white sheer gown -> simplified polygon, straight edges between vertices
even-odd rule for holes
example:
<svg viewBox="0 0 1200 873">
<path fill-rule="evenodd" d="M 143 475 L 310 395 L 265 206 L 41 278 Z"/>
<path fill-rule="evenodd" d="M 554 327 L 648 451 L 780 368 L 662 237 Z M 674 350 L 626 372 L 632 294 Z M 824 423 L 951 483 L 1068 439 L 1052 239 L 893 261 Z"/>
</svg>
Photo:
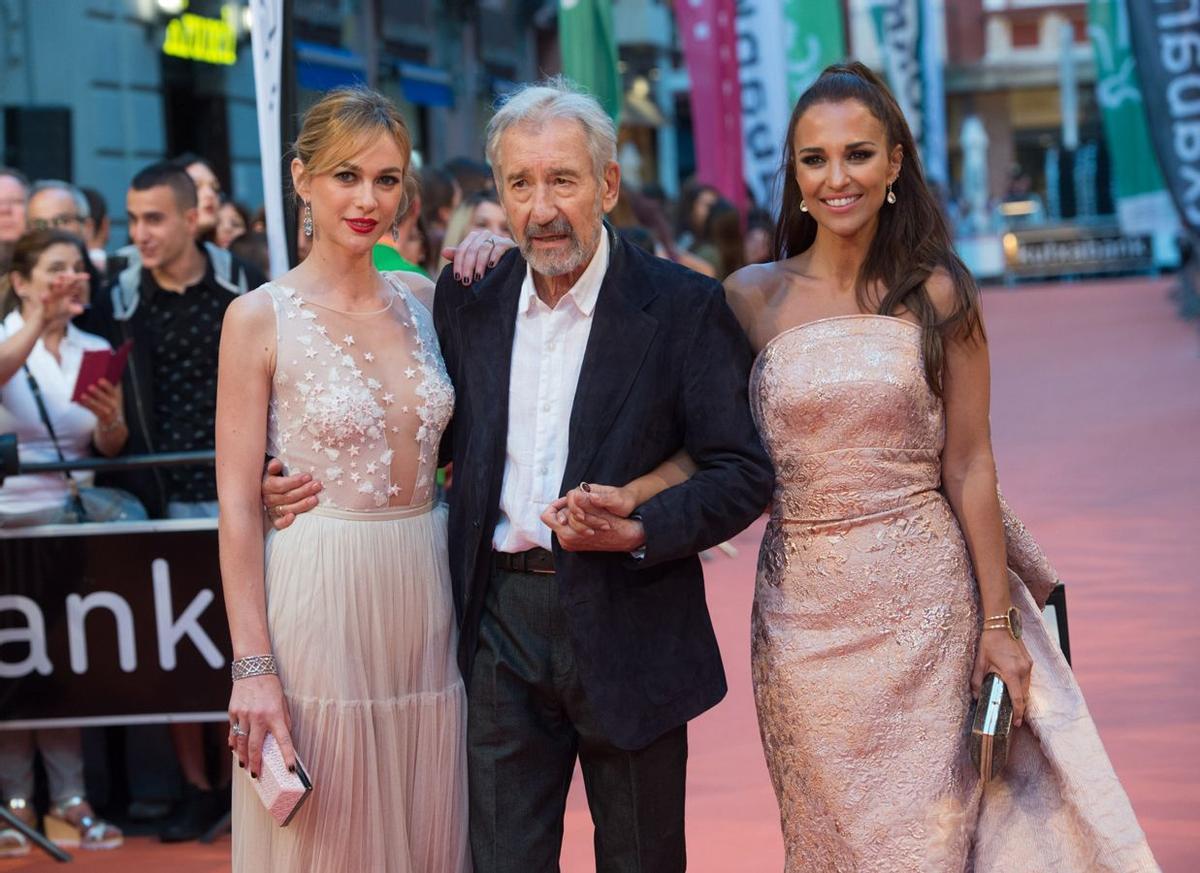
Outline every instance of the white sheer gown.
<svg viewBox="0 0 1200 873">
<path fill-rule="evenodd" d="M 289 473 L 308 472 L 324 484 L 319 506 L 283 531 L 267 535 L 266 588 L 269 629 L 293 723 L 293 740 L 314 784 L 314 793 L 286 829 L 274 825 L 242 771 L 235 774 L 233 797 L 233 870 L 242 873 L 301 871 L 308 873 L 456 873 L 469 870 L 465 757 L 465 693 L 456 663 L 456 630 L 446 554 L 445 513 L 432 504 L 438 444 L 455 403 L 428 310 L 395 276 L 387 275 L 391 298 L 376 312 L 347 314 L 313 304 L 291 289 L 270 282 L 257 292 L 271 295 L 277 318 L 277 358 L 269 414 L 269 452 L 283 461 Z"/>
</svg>

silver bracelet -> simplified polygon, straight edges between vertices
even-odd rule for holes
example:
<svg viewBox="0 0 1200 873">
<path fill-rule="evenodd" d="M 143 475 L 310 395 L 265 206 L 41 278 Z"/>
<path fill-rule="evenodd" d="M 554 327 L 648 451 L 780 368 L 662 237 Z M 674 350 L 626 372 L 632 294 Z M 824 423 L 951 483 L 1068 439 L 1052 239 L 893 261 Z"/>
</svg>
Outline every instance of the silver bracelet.
<svg viewBox="0 0 1200 873">
<path fill-rule="evenodd" d="M 236 682 L 241 679 L 262 675 L 278 675 L 278 671 L 275 656 L 271 654 L 244 657 L 232 661 L 231 668 L 232 681 Z"/>
</svg>

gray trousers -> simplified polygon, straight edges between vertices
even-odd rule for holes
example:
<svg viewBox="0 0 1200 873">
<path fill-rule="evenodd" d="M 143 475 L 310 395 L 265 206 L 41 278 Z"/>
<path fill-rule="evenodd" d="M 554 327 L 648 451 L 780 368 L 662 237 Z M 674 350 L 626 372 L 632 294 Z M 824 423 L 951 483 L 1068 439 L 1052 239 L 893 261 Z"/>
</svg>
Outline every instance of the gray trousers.
<svg viewBox="0 0 1200 873">
<path fill-rule="evenodd" d="M 577 758 L 580 764 L 593 821 L 597 873 L 674 873 L 685 870 L 684 809 L 687 749 L 686 724 L 673 729 L 643 749 L 632 751 L 616 748 L 603 736 L 581 686 L 555 576 L 493 570 L 468 690 L 468 760 L 471 842 L 476 873 L 551 873 L 559 870 L 565 803 Z"/>
<path fill-rule="evenodd" d="M 45 766 L 51 802 L 60 802 L 76 795 L 85 796 L 81 734 L 79 728 L 59 728 L 31 730 L 0 730 L 0 791 L 5 801 L 18 798 L 31 800 L 34 789 L 34 765 L 35 743 Z"/>
</svg>

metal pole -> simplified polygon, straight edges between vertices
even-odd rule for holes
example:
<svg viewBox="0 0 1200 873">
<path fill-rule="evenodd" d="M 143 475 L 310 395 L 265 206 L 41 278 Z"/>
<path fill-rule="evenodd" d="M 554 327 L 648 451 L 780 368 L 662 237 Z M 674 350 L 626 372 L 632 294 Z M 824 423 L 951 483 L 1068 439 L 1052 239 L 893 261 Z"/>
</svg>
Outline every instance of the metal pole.
<svg viewBox="0 0 1200 873">
<path fill-rule="evenodd" d="M 298 112 L 293 2 L 284 0 L 282 7 L 282 39 L 280 97 L 281 170 L 282 184 L 280 194 L 284 204 L 284 219 L 289 265 L 294 266 L 299 263 L 297 232 L 298 227 L 296 201 L 292 187 L 291 164 L 291 150 L 298 133 Z"/>
<path fill-rule="evenodd" d="M 59 862 L 72 862 L 72 856 L 57 846 L 34 828 L 32 828 L 9 811 L 5 805 L 0 805 L 0 817 L 11 827 L 19 832 L 49 855 Z"/>
</svg>

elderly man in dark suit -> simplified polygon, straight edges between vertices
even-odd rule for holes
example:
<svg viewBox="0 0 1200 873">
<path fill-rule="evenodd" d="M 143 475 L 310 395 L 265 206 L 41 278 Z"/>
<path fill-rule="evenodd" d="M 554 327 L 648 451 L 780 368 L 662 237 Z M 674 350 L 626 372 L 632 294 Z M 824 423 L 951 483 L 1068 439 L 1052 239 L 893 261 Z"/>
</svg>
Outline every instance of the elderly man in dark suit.
<svg viewBox="0 0 1200 873">
<path fill-rule="evenodd" d="M 772 472 L 751 419 L 746 393 L 752 352 L 717 283 L 621 240 L 602 219 L 618 200 L 615 126 L 596 101 L 557 81 L 516 91 L 490 122 L 486 149 L 516 243 L 486 275 L 462 272 L 463 258 L 445 270 L 437 286 L 434 315 L 444 361 L 457 393 L 455 417 L 442 443 L 443 460 L 454 462 L 449 517 L 449 557 L 460 624 L 459 661 L 467 685 L 471 844 L 477 873 L 538 873 L 558 870 L 566 795 L 578 759 L 595 825 L 596 870 L 668 873 L 685 870 L 684 811 L 688 720 L 716 704 L 726 693 L 725 676 L 706 604 L 698 552 L 731 537 L 757 517 L 771 496 Z M 627 518 L 609 515 L 588 534 L 561 522 L 549 506 L 581 481 L 624 485 L 685 451 L 697 467 L 688 479 L 646 501 Z M 263 495 L 278 517 L 307 506 L 278 484 Z"/>
<path fill-rule="evenodd" d="M 457 396 L 456 417 L 442 450 L 455 466 L 449 522 L 450 561 L 461 625 L 460 660 L 469 695 L 468 748 L 472 848 L 478 873 L 557 870 L 565 799 L 577 756 L 580 761 L 596 830 L 597 870 L 658 872 L 683 870 L 686 722 L 722 699 L 727 687 L 705 600 L 698 551 L 727 539 L 750 523 L 769 500 L 772 476 L 749 413 L 746 388 L 752 353 L 717 283 L 623 242 L 602 220 L 619 196 L 615 127 L 595 101 L 556 82 L 520 90 L 499 110 L 488 128 L 488 154 L 519 251 L 507 252 L 483 279 L 466 287 L 446 270 L 436 290 L 435 323 Z M 623 484 L 653 469 L 683 448 L 699 467 L 693 476 L 588 537 L 541 520 L 546 505 L 581 481 Z"/>
</svg>

